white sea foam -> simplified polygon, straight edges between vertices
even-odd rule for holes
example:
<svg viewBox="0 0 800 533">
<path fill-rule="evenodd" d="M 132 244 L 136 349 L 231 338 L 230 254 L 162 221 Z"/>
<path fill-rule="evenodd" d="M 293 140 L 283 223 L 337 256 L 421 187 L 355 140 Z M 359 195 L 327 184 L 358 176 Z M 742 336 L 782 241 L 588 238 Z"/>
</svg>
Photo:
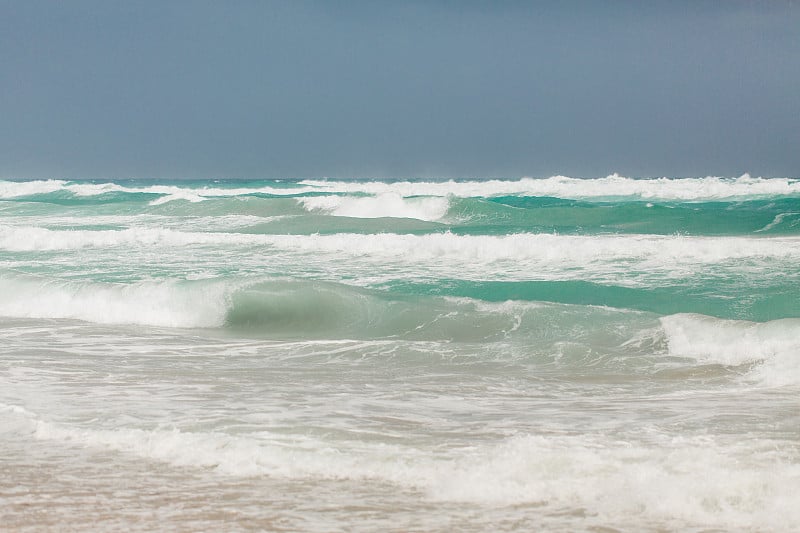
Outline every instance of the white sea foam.
<svg viewBox="0 0 800 533">
<path fill-rule="evenodd" d="M 446 215 L 449 205 L 448 199 L 439 197 L 423 197 L 405 198 L 399 194 L 392 192 L 365 197 L 327 196 L 306 197 L 297 199 L 304 208 L 310 211 L 321 211 L 336 216 L 340 216 L 360 218 L 379 218 L 383 217 L 412 218 L 428 221 L 438 220 Z"/>
<path fill-rule="evenodd" d="M 688 523 L 729 528 L 791 530 L 800 527 L 800 510 L 793 499 L 800 489 L 800 466 L 780 452 L 781 442 L 757 440 L 729 443 L 710 437 L 678 437 L 656 436 L 649 442 L 630 442 L 599 435 L 553 436 L 522 435 L 466 447 L 438 447 L 434 450 L 395 445 L 345 441 L 323 441 L 310 438 L 282 438 L 265 433 L 233 436 L 225 433 L 123 428 L 101 429 L 70 426 L 48 422 L 17 406 L 0 404 L 0 416 L 12 430 L 42 440 L 115 451 L 176 466 L 211 470 L 225 476 L 266 476 L 285 479 L 322 479 L 388 483 L 423 492 L 431 502 L 467 502 L 486 506 L 535 505 L 548 513 L 576 509 L 612 523 L 656 522 L 677 528 Z"/>
<path fill-rule="evenodd" d="M 12 251 L 65 250 L 96 247 L 139 246 L 183 246 L 203 244 L 232 245 L 257 245 L 298 252 L 325 252 L 349 255 L 425 260 L 446 259 L 487 262 L 511 260 L 534 260 L 539 262 L 559 264 L 580 264 L 595 261 L 636 261 L 641 264 L 712 263 L 729 260 L 756 259 L 800 259 L 800 237 L 711 237 L 644 235 L 611 235 L 589 236 L 523 233 L 499 236 L 461 235 L 442 233 L 420 235 L 394 234 L 275 235 L 212 232 L 185 232 L 168 229 L 137 227 L 120 230 L 53 230 L 29 226 L 0 226 L 0 249 Z"/>
<path fill-rule="evenodd" d="M 213 197 L 230 197 L 260 193 L 276 195 L 289 195 L 307 192 L 316 192 L 317 188 L 306 186 L 284 188 L 274 187 L 246 187 L 234 188 L 212 187 L 198 187 L 156 184 L 152 185 L 127 186 L 111 182 L 99 183 L 74 182 L 63 180 L 38 180 L 36 181 L 0 181 L 0 198 L 11 198 L 63 191 L 68 192 L 77 196 L 88 197 L 116 192 L 161 195 L 161 197 L 151 201 L 151 205 L 156 205 L 175 200 L 185 200 L 196 202 Z"/>
<path fill-rule="evenodd" d="M 614 174 L 605 178 L 593 179 L 579 179 L 562 176 L 555 176 L 543 179 L 525 178 L 513 181 L 499 180 L 475 181 L 418 182 L 346 181 L 306 180 L 299 183 L 332 192 L 341 192 L 379 194 L 394 193 L 407 197 L 425 195 L 468 197 L 485 197 L 509 195 L 530 196 L 551 196 L 567 198 L 595 198 L 628 197 L 647 199 L 686 200 L 704 200 L 763 197 L 779 195 L 800 195 L 800 180 L 753 178 L 746 174 L 736 179 L 719 177 L 685 178 L 632 179 Z"/>
<path fill-rule="evenodd" d="M 95 215 L 81 216 L 55 215 L 44 218 L 40 216 L 17 216 L 3 220 L 4 225 L 0 225 L 0 236 L 9 234 L 9 227 L 32 228 L 34 234 L 38 224 L 45 223 L 48 229 L 55 231 L 66 231 L 73 232 L 75 227 L 88 228 L 95 226 L 108 226 L 126 228 L 137 228 L 146 232 L 146 228 L 161 229 L 176 229 L 183 230 L 190 226 L 194 231 L 203 232 L 209 231 L 218 232 L 225 230 L 235 229 L 267 223 L 289 218 L 289 215 L 264 216 L 237 214 L 202 216 L 178 216 L 147 214 L 137 214 L 135 215 Z M 103 231 L 99 229 L 91 230 L 85 231 Z M 21 229 L 22 234 L 27 230 Z"/>
<path fill-rule="evenodd" d="M 153 185 L 141 187 L 132 187 L 119 185 L 115 183 L 65 183 L 64 189 L 78 196 L 93 196 L 113 192 L 140 193 L 157 194 L 162 196 L 151 201 L 149 205 L 158 205 L 175 200 L 186 200 L 192 202 L 198 202 L 204 200 L 205 196 L 201 194 L 202 189 L 196 189 L 188 187 L 182 187 L 171 185 Z"/>
<path fill-rule="evenodd" d="M 228 306 L 226 295 L 228 288 L 221 284 L 195 282 L 191 284 L 182 284 L 170 281 L 158 282 L 144 282 L 125 285 L 118 284 L 46 281 L 28 277 L 0 278 L 0 315 L 13 317 L 74 319 L 105 324 L 135 324 L 171 327 L 214 327 L 223 325 Z"/>
<path fill-rule="evenodd" d="M 87 183 L 56 180 L 22 181 L 0 181 L 0 198 L 10 198 L 64 190 L 80 196 L 90 196 L 113 192 L 143 193 L 163 195 L 152 202 L 161 203 L 180 199 L 195 201 L 210 197 L 226 197 L 255 194 L 292 195 L 312 192 L 353 193 L 380 195 L 392 194 L 404 197 L 425 196 L 487 197 L 509 195 L 532 196 L 552 196 L 568 198 L 605 198 L 618 197 L 691 201 L 704 200 L 760 198 L 772 196 L 800 196 L 800 180 L 784 178 L 754 178 L 746 174 L 737 178 L 722 177 L 635 179 L 614 174 L 600 179 L 579 179 L 561 176 L 512 180 L 462 181 L 358 181 L 306 180 L 283 187 L 265 186 L 247 187 L 200 187 L 168 185 L 147 185 L 125 186 L 114 183 Z"/>
<path fill-rule="evenodd" d="M 278 246 L 311 251 L 339 252 L 358 256 L 371 255 L 423 260 L 447 259 L 486 262 L 513 260 L 531 260 L 542 263 L 579 265 L 595 261 L 611 261 L 632 260 L 642 263 L 665 264 L 677 262 L 712 263 L 726 260 L 764 257 L 781 258 L 800 257 L 800 239 L 791 237 L 770 239 L 738 237 L 703 237 L 624 235 L 582 236 L 543 234 L 517 234 L 498 236 L 457 235 L 448 233 L 421 235 L 376 234 L 370 235 L 339 234 L 324 236 L 264 236 L 266 241 Z"/>
<path fill-rule="evenodd" d="M 700 362 L 736 366 L 750 363 L 757 364 L 752 374 L 765 383 L 773 385 L 800 384 L 800 319 L 790 318 L 760 323 L 736 320 L 727 320 L 696 314 L 677 314 L 660 318 L 661 324 L 666 335 L 670 354 L 677 356 L 694 358 Z"/>
<path fill-rule="evenodd" d="M 36 180 L 34 181 L 0 181 L 0 198 L 13 198 L 23 196 L 52 193 L 64 189 L 68 182 L 61 180 Z"/>
<path fill-rule="evenodd" d="M 44 228 L 25 226 L 1 226 L 0 231 L 0 249 L 15 251 L 46 251 L 135 245 L 140 246 L 178 246 L 194 244 L 222 244 L 228 241 L 236 242 L 235 238 L 227 237 L 227 234 L 194 232 L 188 233 L 167 229 L 134 227 L 122 230 L 52 230 Z"/>
<path fill-rule="evenodd" d="M 160 205 L 171 201 L 180 200 L 185 200 L 194 203 L 202 201 L 206 198 L 205 197 L 187 190 L 181 190 L 177 192 L 168 194 L 151 201 L 149 205 Z"/>
</svg>

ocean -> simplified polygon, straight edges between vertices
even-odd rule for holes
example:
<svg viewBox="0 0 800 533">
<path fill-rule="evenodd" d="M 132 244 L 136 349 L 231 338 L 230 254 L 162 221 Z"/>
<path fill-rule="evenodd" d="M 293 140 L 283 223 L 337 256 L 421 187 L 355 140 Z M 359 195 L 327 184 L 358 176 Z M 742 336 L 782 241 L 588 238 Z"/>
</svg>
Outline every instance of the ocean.
<svg viewBox="0 0 800 533">
<path fill-rule="evenodd" d="M 634 179 L 614 175 L 600 179 L 551 178 L 469 181 L 261 180 L 0 181 L 0 529 L 14 531 L 238 531 L 798 531 L 800 521 L 800 180 L 738 177 Z"/>
</svg>

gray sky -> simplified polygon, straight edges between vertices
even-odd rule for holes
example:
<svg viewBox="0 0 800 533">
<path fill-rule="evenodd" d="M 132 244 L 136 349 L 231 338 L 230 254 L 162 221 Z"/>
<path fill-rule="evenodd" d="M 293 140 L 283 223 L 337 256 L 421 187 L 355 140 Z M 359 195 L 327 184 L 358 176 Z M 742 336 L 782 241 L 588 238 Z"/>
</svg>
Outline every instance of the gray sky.
<svg viewBox="0 0 800 533">
<path fill-rule="evenodd" d="M 267 178 L 276 177 L 506 177 L 564 175 L 591 177 L 617 172 L 631 176 L 688 176 L 727 175 L 800 176 L 800 5 L 796 2 L 619 2 L 329 1 L 70 1 L 0 0 L 0 177 L 120 178 L 125 177 Z"/>
</svg>

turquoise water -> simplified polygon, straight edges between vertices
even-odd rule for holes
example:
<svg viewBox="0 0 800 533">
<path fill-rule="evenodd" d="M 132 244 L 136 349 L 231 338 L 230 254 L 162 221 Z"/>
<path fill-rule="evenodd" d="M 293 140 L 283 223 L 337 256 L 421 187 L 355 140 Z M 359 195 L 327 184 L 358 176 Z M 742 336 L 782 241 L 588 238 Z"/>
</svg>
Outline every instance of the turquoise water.
<svg viewBox="0 0 800 533">
<path fill-rule="evenodd" d="M 800 481 L 800 180 L 754 178 L 630 179 L 616 175 L 594 180 L 564 178 L 479 181 L 19 181 L 0 181 L 0 450 L 6 458 L 0 492 L 2 522 L 17 528 L 48 526 L 79 530 L 89 520 L 99 529 L 478 530 L 611 528 L 625 530 L 798 529 L 800 518 L 794 500 Z"/>
</svg>

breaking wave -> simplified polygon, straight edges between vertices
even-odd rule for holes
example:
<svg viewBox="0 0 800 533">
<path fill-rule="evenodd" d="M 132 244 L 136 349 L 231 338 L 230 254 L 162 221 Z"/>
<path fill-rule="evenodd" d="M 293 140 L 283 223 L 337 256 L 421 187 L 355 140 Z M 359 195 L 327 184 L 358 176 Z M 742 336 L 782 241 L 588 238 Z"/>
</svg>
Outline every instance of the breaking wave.
<svg viewBox="0 0 800 533">
<path fill-rule="evenodd" d="M 694 314 L 677 314 L 660 318 L 671 355 L 692 358 L 703 364 L 717 364 L 729 366 L 747 365 L 752 367 L 753 374 L 764 383 L 776 385 L 800 384 L 800 318 L 789 318 L 760 323 L 740 320 L 728 320 Z"/>
<path fill-rule="evenodd" d="M 67 281 L 43 281 L 31 276 L 0 277 L 0 291 L 4 296 L 0 303 L 0 315 L 12 317 L 74 319 L 103 324 L 135 324 L 166 327 L 194 328 L 223 327 L 281 336 L 368 336 L 373 337 L 407 335 L 411 337 L 440 336 L 475 340 L 503 334 L 518 327 L 519 314 L 495 312 L 468 302 L 425 297 L 421 302 L 401 298 L 389 299 L 379 293 L 333 283 L 309 282 L 242 280 L 151 281 L 127 284 Z"/>
<path fill-rule="evenodd" d="M 96 283 L 71 281 L 41 280 L 32 276 L 0 277 L 0 293 L 4 294 L 0 302 L 0 315 L 12 317 L 73 319 L 103 324 L 136 324 L 167 327 L 216 327 L 222 325 L 227 311 L 226 294 L 228 290 L 223 284 L 169 281 L 128 284 Z"/>
<path fill-rule="evenodd" d="M 626 197 L 630 198 L 676 200 L 713 200 L 739 198 L 758 198 L 768 196 L 800 195 L 800 180 L 753 178 L 746 174 L 738 178 L 709 177 L 701 178 L 676 178 L 634 179 L 613 174 L 604 178 L 594 179 L 581 179 L 559 176 L 541 179 L 535 178 L 524 178 L 514 181 L 498 180 L 470 181 L 422 182 L 411 181 L 397 182 L 372 181 L 368 182 L 313 180 L 300 181 L 301 184 L 332 192 L 364 193 L 375 194 L 395 193 L 405 196 L 432 195 L 466 197 L 487 197 L 511 195 L 524 196 L 546 196 L 577 199 Z"/>
<path fill-rule="evenodd" d="M 77 196 L 93 196 L 117 192 L 156 195 L 151 203 L 158 204 L 175 200 L 200 201 L 207 198 L 252 195 L 292 196 L 313 193 L 356 193 L 378 195 L 461 197 L 526 196 L 552 196 L 566 198 L 630 198 L 697 201 L 701 200 L 744 199 L 800 195 L 800 180 L 784 178 L 754 178 L 746 174 L 737 178 L 719 177 L 636 179 L 614 174 L 600 179 L 582 179 L 560 176 L 545 178 L 524 178 L 515 180 L 457 181 L 359 181 L 305 180 L 297 182 L 265 182 L 237 188 L 235 181 L 220 182 L 219 186 L 194 185 L 190 182 L 185 185 L 153 185 L 142 182 L 127 184 L 81 182 L 62 180 L 14 181 L 0 181 L 0 198 L 18 198 L 65 191 Z"/>
<path fill-rule="evenodd" d="M 282 338 L 399 338 L 407 340 L 426 340 L 470 342 L 498 341 L 513 335 L 533 336 L 541 340 L 556 339 L 561 328 L 546 317 L 556 305 L 533 302 L 483 302 L 466 298 L 451 298 L 428 296 L 403 297 L 334 283 L 263 280 L 238 280 L 153 281 L 125 284 L 69 281 L 43 281 L 31 276 L 0 277 L 0 317 L 71 319 L 101 324 L 125 324 L 175 328 L 225 328 L 248 336 Z M 618 323 L 621 311 L 597 309 L 592 327 L 586 327 L 586 335 L 615 337 L 620 325 L 606 327 L 610 323 Z M 563 305 L 560 313 L 564 328 L 572 329 L 586 312 Z"/>
<path fill-rule="evenodd" d="M 447 198 L 435 197 L 421 197 L 405 198 L 396 193 L 385 193 L 372 197 L 319 196 L 303 197 L 298 200 L 308 211 L 319 211 L 337 216 L 360 218 L 380 218 L 384 217 L 405 218 L 412 218 L 428 221 L 436 221 L 444 217 L 448 210 L 449 204 Z"/>
<path fill-rule="evenodd" d="M 30 276 L 0 277 L 0 315 L 9 317 L 71 319 L 103 324 L 133 324 L 173 328 L 226 328 L 249 336 L 277 338 L 388 338 L 467 342 L 481 342 L 527 338 L 544 348 L 569 334 L 574 342 L 584 337 L 588 345 L 623 346 L 640 331 L 652 328 L 653 315 L 630 310 L 532 301 L 484 301 L 479 299 L 385 293 L 335 283 L 248 279 L 233 280 L 153 281 L 125 284 L 45 280 Z M 669 355 L 691 359 L 702 365 L 748 366 L 747 372 L 764 382 L 777 385 L 800 383 L 800 319 L 782 319 L 762 323 L 721 319 L 703 315 L 680 313 L 659 318 Z"/>
<path fill-rule="evenodd" d="M 383 234 L 280 235 L 209 232 L 184 232 L 170 229 L 148 228 L 130 228 L 122 230 L 57 230 L 28 226 L 0 226 L 0 249 L 12 251 L 67 250 L 94 247 L 137 246 L 175 246 L 205 244 L 257 245 L 301 252 L 341 253 L 347 255 L 413 259 L 421 260 L 443 258 L 487 262 L 510 260 L 527 260 L 564 265 L 580 265 L 595 261 L 614 261 L 637 260 L 646 264 L 705 263 L 754 258 L 800 259 L 800 237 L 714 237 L 670 235 L 601 235 L 593 236 L 522 233 L 498 236 L 484 235 L 460 235 L 447 232 L 420 235 L 387 233 Z"/>
</svg>

